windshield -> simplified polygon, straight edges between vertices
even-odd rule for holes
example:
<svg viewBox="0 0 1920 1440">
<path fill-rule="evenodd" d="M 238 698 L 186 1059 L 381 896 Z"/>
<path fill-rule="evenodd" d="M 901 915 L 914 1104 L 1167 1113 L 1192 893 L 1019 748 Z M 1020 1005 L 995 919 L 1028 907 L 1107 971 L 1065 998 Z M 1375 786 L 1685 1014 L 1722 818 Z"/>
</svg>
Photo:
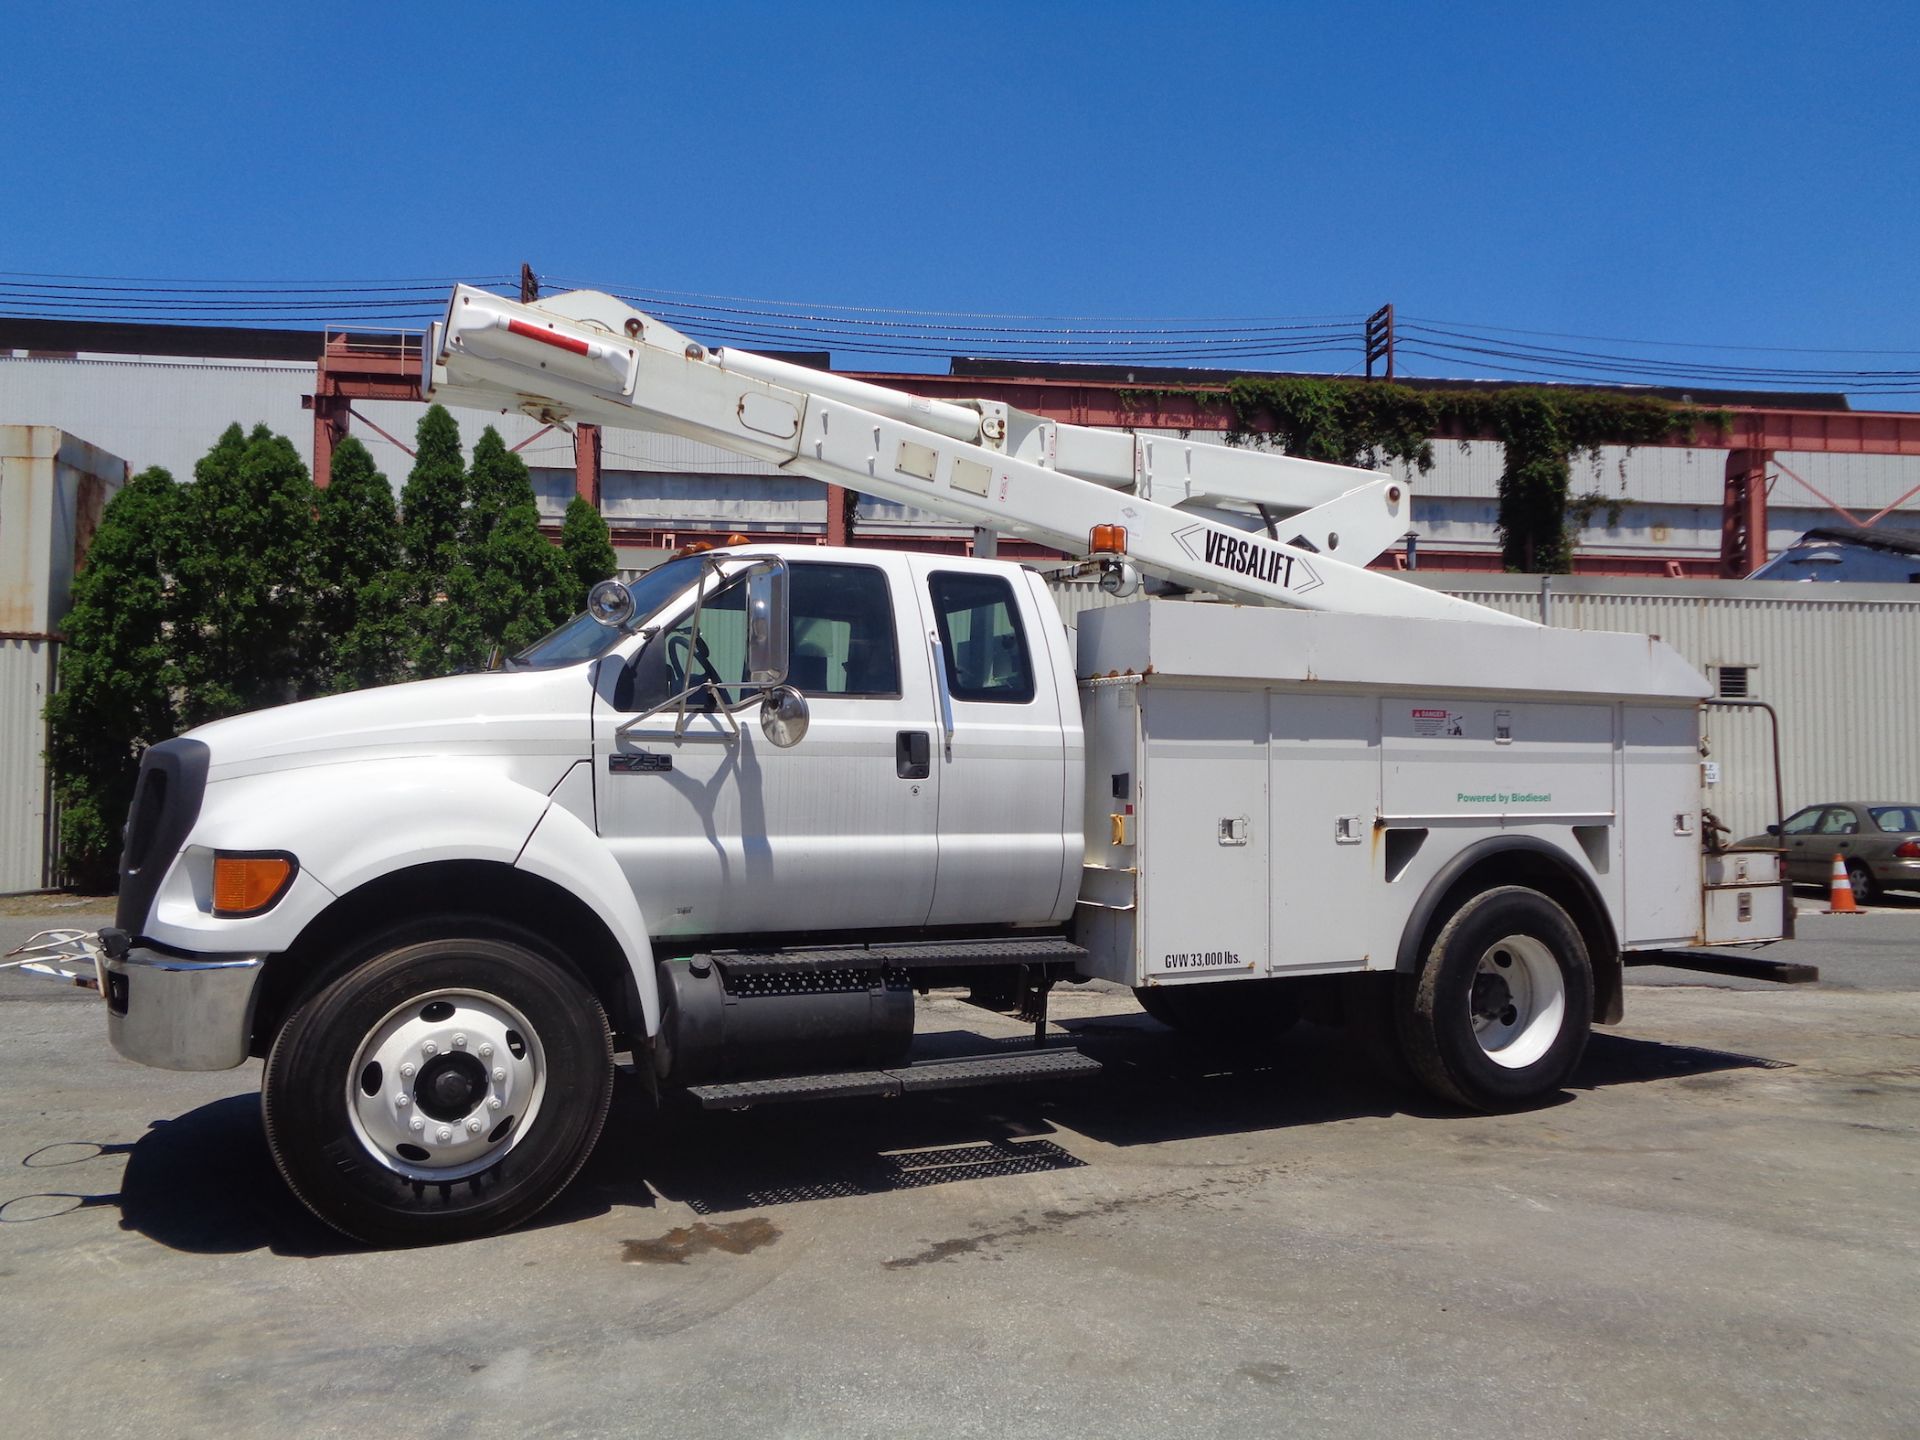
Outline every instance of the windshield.
<svg viewBox="0 0 1920 1440">
<path fill-rule="evenodd" d="M 560 668 L 593 659 L 609 650 L 625 636 L 639 628 L 673 597 L 695 584 L 701 569 L 701 556 L 682 556 L 666 562 L 634 580 L 628 587 L 635 601 L 634 618 L 625 629 L 603 625 L 581 613 L 507 662 L 511 669 L 543 669 Z"/>
</svg>

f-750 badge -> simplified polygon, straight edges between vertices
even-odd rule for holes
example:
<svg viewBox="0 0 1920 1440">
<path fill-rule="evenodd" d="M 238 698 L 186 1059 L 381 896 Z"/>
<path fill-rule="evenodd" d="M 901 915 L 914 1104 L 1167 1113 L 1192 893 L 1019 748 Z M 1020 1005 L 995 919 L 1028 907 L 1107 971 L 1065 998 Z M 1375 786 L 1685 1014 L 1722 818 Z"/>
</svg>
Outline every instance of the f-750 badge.
<svg viewBox="0 0 1920 1440">
<path fill-rule="evenodd" d="M 1175 531 L 1174 537 L 1192 557 L 1211 567 L 1304 594 L 1325 583 L 1305 558 L 1250 536 L 1223 531 L 1201 523 Z"/>
</svg>

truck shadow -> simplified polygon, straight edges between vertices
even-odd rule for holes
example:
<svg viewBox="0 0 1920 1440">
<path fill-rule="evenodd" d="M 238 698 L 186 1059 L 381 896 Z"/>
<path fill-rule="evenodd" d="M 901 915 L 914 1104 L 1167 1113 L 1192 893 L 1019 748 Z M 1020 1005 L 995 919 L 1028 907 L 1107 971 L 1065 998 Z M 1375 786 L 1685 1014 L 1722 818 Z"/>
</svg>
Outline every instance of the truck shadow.
<svg viewBox="0 0 1920 1440">
<path fill-rule="evenodd" d="M 666 1199 L 707 1215 L 1084 1167 L 1059 1137 L 1126 1146 L 1280 1129 L 1365 1116 L 1441 1116 L 1454 1113 L 1369 1070 L 1345 1032 L 1304 1025 L 1263 1058 L 1236 1058 L 1186 1040 L 1141 1015 L 1067 1022 L 1075 1044 L 1107 1065 L 1103 1077 L 1047 1087 L 949 1092 L 880 1100 L 779 1105 L 738 1112 L 705 1112 L 672 1100 L 656 1111 L 640 1079 L 623 1069 L 599 1149 L 567 1192 L 533 1223 L 541 1228 Z M 123 1226 L 171 1249 L 207 1255 L 263 1250 L 289 1257 L 323 1257 L 364 1249 L 315 1220 L 283 1185 L 267 1149 L 256 1095 L 230 1096 L 150 1127 L 131 1147 L 60 1146 L 81 1156 L 123 1151 L 127 1163 L 118 1192 L 23 1195 L 0 1207 L 0 1223 L 113 1205 Z M 1594 1037 L 1573 1088 L 1587 1090 L 1782 1064 L 1763 1058 L 1602 1033 Z M 1574 1098 L 1564 1091 L 1547 1106 Z"/>
<path fill-rule="evenodd" d="M 898 1100 L 783 1105 L 727 1114 L 672 1107 L 662 1113 L 638 1162 L 647 1185 L 660 1196 L 706 1215 L 1086 1165 L 1052 1137 L 1077 1135 L 1118 1147 L 1281 1129 L 1370 1116 L 1439 1117 L 1458 1114 L 1369 1063 L 1344 1030 L 1303 1025 L 1263 1058 L 1233 1057 L 1182 1038 L 1142 1015 L 1065 1022 L 1076 1046 L 1106 1064 L 1102 1076 L 1061 1086 L 909 1096 Z M 1780 1067 L 1781 1061 L 1611 1034 L 1595 1034 L 1572 1088 L 1587 1090 L 1743 1069 Z M 1563 1090 L 1537 1109 L 1568 1103 L 1575 1095 Z"/>
</svg>

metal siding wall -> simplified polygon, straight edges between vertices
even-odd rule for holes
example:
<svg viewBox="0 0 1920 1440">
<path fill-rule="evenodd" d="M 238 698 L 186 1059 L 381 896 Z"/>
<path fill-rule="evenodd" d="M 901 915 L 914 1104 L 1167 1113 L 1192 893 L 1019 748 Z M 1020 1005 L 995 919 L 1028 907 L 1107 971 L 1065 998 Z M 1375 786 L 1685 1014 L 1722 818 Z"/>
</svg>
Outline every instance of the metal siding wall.
<svg viewBox="0 0 1920 1440">
<path fill-rule="evenodd" d="M 1779 713 L 1785 808 L 1838 798 L 1920 800 L 1920 596 L 1901 586 L 1778 586 L 1780 594 L 1754 594 L 1768 583 L 1726 586 L 1711 594 L 1696 584 L 1662 592 L 1556 578 L 1552 595 L 1552 622 L 1556 627 L 1656 634 L 1711 677 L 1719 665 L 1751 665 L 1749 695 L 1772 704 Z M 1707 733 L 1723 778 L 1708 803 L 1739 834 L 1756 833 L 1772 820 L 1771 741 L 1764 715 L 1710 710 Z M 1526 618 L 1540 618 L 1539 580 L 1530 576 L 1494 586 L 1436 584 L 1435 588 Z"/>
<path fill-rule="evenodd" d="M 48 778 L 44 757 L 45 731 L 42 714 L 50 689 L 58 646 L 50 642 L 0 638 L 0 895 L 43 888 L 52 883 Z"/>
<path fill-rule="evenodd" d="M 111 360 L 18 359 L 0 355 L 0 422 L 56 426 L 125 459 L 136 473 L 155 465 L 166 467 L 178 481 L 192 478 L 193 467 L 228 425 L 265 423 L 290 437 L 310 461 L 312 419 L 301 407 L 301 395 L 313 390 L 314 367 L 290 362 L 184 362 L 131 358 Z"/>
</svg>

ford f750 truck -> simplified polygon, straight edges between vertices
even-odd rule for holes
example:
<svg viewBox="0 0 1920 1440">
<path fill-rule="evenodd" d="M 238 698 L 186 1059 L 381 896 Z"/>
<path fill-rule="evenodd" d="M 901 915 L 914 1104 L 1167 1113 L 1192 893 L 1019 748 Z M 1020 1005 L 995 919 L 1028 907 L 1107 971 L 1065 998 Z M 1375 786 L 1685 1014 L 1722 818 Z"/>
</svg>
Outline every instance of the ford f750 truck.
<svg viewBox="0 0 1920 1440">
<path fill-rule="evenodd" d="M 588 611 L 498 670 L 305 702 L 210 724 L 147 751 L 128 823 L 116 925 L 31 957 L 37 969 L 96 980 L 119 1053 L 154 1066 L 211 1070 L 262 1057 L 265 1133 L 286 1182 L 318 1216 L 368 1242 L 406 1244 L 483 1234 L 523 1222 L 563 1188 L 600 1139 L 619 1051 L 655 1083 L 716 1107 L 1064 1077 L 1094 1064 L 1066 1046 L 930 1061 L 911 1054 L 915 992 L 955 984 L 1038 1018 L 1054 982 L 1100 978 L 1131 987 L 1150 1014 L 1198 1035 L 1276 1036 L 1310 994 L 1387 1012 L 1402 1060 L 1446 1101 L 1487 1110 L 1529 1102 L 1566 1082 L 1594 1024 L 1621 1018 L 1623 963 L 1704 943 L 1764 943 L 1787 923 L 1775 856 L 1706 845 L 1699 786 L 1705 682 L 1658 639 L 1547 630 L 1362 568 L 1407 526 L 1407 487 L 1385 476 L 1177 439 L 1081 430 L 991 404 L 937 402 L 698 343 L 605 296 L 582 292 L 527 306 L 462 287 L 428 345 L 426 389 L 448 402 L 688 435 L 794 470 L 1059 547 L 1118 601 L 1155 576 L 1195 594 L 1094 608 L 1070 631 L 1039 572 L 992 559 L 799 546 L 740 546 L 687 555 L 594 591 Z"/>
</svg>

